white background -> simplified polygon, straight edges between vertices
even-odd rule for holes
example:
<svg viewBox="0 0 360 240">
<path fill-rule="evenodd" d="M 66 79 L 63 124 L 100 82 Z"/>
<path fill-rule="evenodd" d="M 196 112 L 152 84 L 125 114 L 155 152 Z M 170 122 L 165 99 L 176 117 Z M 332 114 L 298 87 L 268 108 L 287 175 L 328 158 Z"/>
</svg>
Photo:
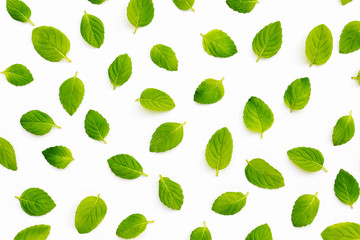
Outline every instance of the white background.
<svg viewBox="0 0 360 240">
<path fill-rule="evenodd" d="M 34 224 L 48 224 L 52 226 L 49 240 L 71 239 L 82 240 L 119 239 L 115 234 L 118 224 L 131 213 L 142 213 L 150 220 L 155 220 L 138 239 L 147 240 L 178 240 L 189 239 L 191 231 L 206 222 L 214 239 L 244 239 L 251 230 L 261 224 L 268 223 L 272 230 L 274 239 L 321 239 L 320 234 L 324 228 L 337 222 L 350 221 L 359 222 L 360 206 L 356 203 L 353 210 L 336 199 L 333 189 L 334 180 L 341 167 L 360 179 L 359 133 L 345 145 L 334 147 L 331 141 L 332 129 L 338 119 L 352 110 L 356 125 L 360 120 L 360 85 L 350 77 L 355 76 L 360 68 L 360 52 L 344 55 L 338 54 L 338 42 L 343 27 L 350 21 L 359 20 L 360 1 L 355 0 L 343 7 L 338 0 L 263 0 L 248 14 L 240 14 L 230 9 L 223 0 L 195 0 L 195 12 L 178 10 L 171 0 L 154 0 L 155 16 L 151 24 L 138 30 L 135 36 L 126 16 L 127 1 L 108 0 L 103 5 L 94 5 L 85 0 L 26 0 L 33 13 L 31 19 L 38 26 L 44 25 L 56 27 L 65 33 L 72 43 L 68 57 L 74 61 L 54 63 L 46 61 L 37 54 L 32 45 L 31 38 L 32 26 L 12 20 L 5 9 L 6 1 L 1 0 L 0 17 L 0 71 L 15 63 L 21 63 L 29 68 L 35 80 L 25 87 L 14 87 L 1 76 L 0 87 L 0 136 L 11 142 L 15 149 L 19 168 L 16 172 L 0 167 L 0 240 L 12 239 L 21 230 Z M 206 144 L 214 132 L 226 125 L 235 139 L 233 157 L 229 166 L 215 177 L 215 171 L 208 166 L 204 157 Z M 325 65 L 309 67 L 304 51 L 306 37 L 312 28 L 324 22 L 333 33 L 334 43 L 333 55 Z M 102 223 L 90 234 L 78 235 L 74 225 L 75 210 L 82 198 L 98 195 L 107 203 L 108 211 Z M 277 190 L 260 189 L 247 181 L 244 172 L 246 161 L 258 157 L 263 158 L 280 171 L 285 179 L 285 187 Z M 269 105 L 275 116 L 274 124 L 261 140 L 259 134 L 248 131 L 243 123 L 242 114 L 246 101 L 252 96 L 260 97 Z M 277 55 L 269 59 L 262 59 L 257 63 L 251 44 L 256 33 L 266 25 L 280 19 L 283 30 L 283 45 Z M 178 147 L 165 153 L 149 153 L 149 143 L 153 132 L 161 123 L 168 122 L 186 122 L 183 141 Z M 30 187 L 38 187 L 47 191 L 57 204 L 56 208 L 46 216 L 32 217 L 23 212 L 18 201 L 14 197 Z M 203 51 L 201 34 L 216 28 L 225 31 L 237 44 L 238 54 L 226 59 L 217 59 Z M 327 172 L 309 173 L 301 170 L 288 159 L 286 151 L 299 145 L 317 148 L 324 154 Z M 317 193 L 320 200 L 320 209 L 313 223 L 305 228 L 294 228 L 291 223 L 291 210 L 296 199 L 303 194 Z M 85 85 L 86 92 L 82 104 L 72 117 L 66 113 L 59 101 L 58 92 L 61 83 L 76 73 Z M 289 84 L 299 77 L 310 77 L 312 90 L 311 99 L 305 109 L 291 113 L 283 101 L 283 94 Z M 111 172 L 106 162 L 112 155 L 126 153 L 135 156 L 149 176 L 131 180 L 120 179 Z M 34 108 L 48 113 L 62 129 L 54 129 L 46 136 L 35 136 L 25 131 L 18 122 L 23 114 Z M 167 113 L 156 113 L 145 110 L 135 100 L 148 87 L 160 88 L 175 99 L 176 108 Z M 159 173 L 181 184 L 185 197 L 181 211 L 174 211 L 165 207 L 158 199 L 158 185 Z M 242 211 L 233 216 L 223 216 L 210 211 L 215 198 L 226 191 L 249 192 L 248 201 Z M 105 42 L 100 49 L 91 48 L 82 38 L 79 29 L 84 10 L 100 18 L 105 26 Z M 225 97 L 214 105 L 199 105 L 193 101 L 193 94 L 200 82 L 207 78 L 220 79 L 224 76 Z M 108 67 L 117 56 L 127 52 L 133 61 L 133 73 L 129 81 L 114 91 L 107 75 Z M 84 131 L 84 118 L 89 109 L 97 110 L 109 121 L 110 129 L 106 144 L 90 139 Z M 151 47 L 159 42 L 173 48 L 179 61 L 179 71 L 169 72 L 152 63 L 149 55 Z M 40 152 L 54 145 L 64 145 L 71 149 L 75 160 L 64 170 L 57 169 L 47 163 Z"/>
</svg>

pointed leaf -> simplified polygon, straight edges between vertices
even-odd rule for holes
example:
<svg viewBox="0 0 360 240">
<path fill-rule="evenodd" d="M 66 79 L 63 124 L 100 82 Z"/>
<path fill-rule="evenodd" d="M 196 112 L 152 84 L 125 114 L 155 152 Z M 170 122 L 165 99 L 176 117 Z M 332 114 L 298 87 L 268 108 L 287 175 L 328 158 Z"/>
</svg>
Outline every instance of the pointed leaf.
<svg viewBox="0 0 360 240">
<path fill-rule="evenodd" d="M 324 163 L 324 158 L 322 154 L 319 150 L 313 148 L 307 147 L 298 147 L 292 149 L 287 152 L 287 154 L 290 160 L 299 167 L 303 169 L 304 170 L 311 172 L 316 172 L 322 169 L 327 172 L 327 171 L 323 165 Z"/>
<path fill-rule="evenodd" d="M 114 91 L 115 90 L 116 86 L 120 86 L 124 84 L 124 83 L 128 81 L 132 73 L 132 62 L 130 57 L 126 54 L 122 54 L 117 57 L 109 67 L 108 71 L 108 75 L 111 82 L 114 87 Z"/>
<path fill-rule="evenodd" d="M 306 78 L 300 78 L 294 81 L 290 84 L 285 92 L 284 97 L 285 104 L 289 107 L 291 112 L 294 110 L 300 110 L 304 108 L 307 104 L 310 99 L 311 89 L 309 78 L 305 77 Z"/>
<path fill-rule="evenodd" d="M 107 121 L 101 114 L 94 110 L 89 110 L 86 116 L 85 121 L 85 130 L 88 136 L 93 139 L 96 140 L 106 143 L 105 138 L 109 132 L 110 128 L 108 123 Z"/>
<path fill-rule="evenodd" d="M 30 20 L 31 14 L 31 10 L 23 1 L 17 0 L 7 0 L 6 3 L 6 7 L 9 14 L 14 20 L 21 22 L 28 22 L 34 26 L 34 23 Z"/>
<path fill-rule="evenodd" d="M 80 105 L 83 99 L 85 91 L 84 85 L 82 81 L 78 78 L 77 77 L 77 72 L 74 77 L 68 79 L 61 84 L 59 91 L 59 95 L 60 101 L 63 107 L 70 116 L 72 116 L 76 111 Z"/>
<path fill-rule="evenodd" d="M 199 227 L 192 231 L 190 238 L 190 240 L 212 240 L 211 234 L 204 221 L 204 227 Z"/>
<path fill-rule="evenodd" d="M 294 227 L 303 227 L 311 224 L 316 216 L 317 215 L 320 203 L 319 199 L 317 197 L 317 193 L 314 195 L 304 194 L 297 199 L 293 207 L 292 213 L 291 216 L 291 220 Z"/>
<path fill-rule="evenodd" d="M 25 190 L 20 197 L 16 197 L 20 202 L 21 207 L 28 215 L 33 216 L 40 216 L 44 215 L 48 213 L 54 209 L 56 205 L 52 199 L 44 190 L 37 188 L 30 188 L 26 190 Z"/>
<path fill-rule="evenodd" d="M 164 152 L 170 150 L 174 148 L 180 144 L 183 138 L 183 126 L 187 123 L 179 124 L 181 123 L 167 122 L 169 123 L 164 123 L 159 126 L 153 134 L 152 137 L 150 144 L 150 152 Z"/>
<path fill-rule="evenodd" d="M 12 65 L 4 71 L 1 73 L 5 74 L 5 76 L 8 82 L 16 86 L 22 86 L 26 85 L 30 83 L 34 80 L 32 75 L 31 73 L 24 65 L 20 64 L 14 64 Z"/>
<path fill-rule="evenodd" d="M 222 84 L 224 78 L 220 79 L 222 80 L 218 80 L 212 79 L 210 78 L 203 81 L 198 87 L 195 92 L 194 97 L 194 101 L 201 104 L 211 104 L 215 103 L 219 101 L 223 98 L 224 94 L 224 89 L 223 82 Z"/>
<path fill-rule="evenodd" d="M 51 227 L 48 225 L 36 225 L 29 227 L 21 231 L 15 236 L 14 240 L 46 240 L 50 233 L 50 231 Z"/>
<path fill-rule="evenodd" d="M 166 206 L 172 209 L 176 210 L 180 210 L 183 204 L 183 199 L 184 199 L 182 187 L 177 183 L 171 180 L 167 177 L 162 177 L 160 174 L 159 187 L 159 198 L 162 203 Z"/>
<path fill-rule="evenodd" d="M 220 196 L 216 199 L 212 206 L 212 210 L 217 213 L 219 214 L 226 215 L 233 215 L 237 213 L 242 210 L 243 207 L 245 206 L 248 193 L 245 195 L 240 192 L 226 192 Z"/>
<path fill-rule="evenodd" d="M 203 38 L 203 47 L 206 52 L 210 55 L 215 57 L 224 58 L 230 57 L 237 53 L 237 49 L 235 44 L 233 40 L 224 32 L 222 30 L 214 29 L 209 32 L 205 35 L 201 34 Z"/>
<path fill-rule="evenodd" d="M 87 42 L 92 46 L 96 48 L 100 48 L 104 41 L 104 26 L 101 20 L 95 16 L 93 15 L 87 14 L 86 10 L 85 13 L 83 17 L 82 17 L 80 29 L 83 39 Z"/>
<path fill-rule="evenodd" d="M 162 44 L 158 44 L 153 46 L 150 52 L 150 56 L 153 62 L 158 66 L 169 71 L 177 71 L 178 69 L 178 61 L 176 57 L 175 52 L 169 47 Z"/>
<path fill-rule="evenodd" d="M 356 240 L 360 239 L 360 225 L 356 223 L 350 222 L 341 222 L 343 223 L 338 223 L 330 226 L 325 229 L 321 234 L 321 237 L 325 240 Z"/>
<path fill-rule="evenodd" d="M 143 174 L 143 169 L 141 165 L 136 159 L 129 155 L 125 154 L 120 154 L 114 156 L 107 160 L 109 166 L 112 172 L 117 176 L 126 179 L 135 179 L 142 175 L 147 176 L 144 172 Z"/>
<path fill-rule="evenodd" d="M 305 52 L 307 57 L 310 62 L 310 66 L 314 65 L 313 64 L 317 65 L 321 65 L 326 63 L 330 58 L 332 53 L 333 47 L 333 39 L 332 34 L 330 30 L 326 25 L 322 24 L 312 29 L 312 30 L 309 34 L 306 40 L 306 48 Z"/>
<path fill-rule="evenodd" d="M 147 219 L 141 214 L 132 214 L 122 221 L 119 225 L 116 232 L 116 235 L 122 238 L 126 239 L 130 239 L 134 238 L 138 236 L 145 231 L 147 226 L 149 223 L 153 223 L 155 221 L 147 221 Z"/>
<path fill-rule="evenodd" d="M 17 170 L 17 165 L 15 152 L 12 145 L 5 139 L 0 137 L 0 164 L 4 166 L 6 168 L 15 171 Z"/>
<path fill-rule="evenodd" d="M 337 122 L 333 130 L 332 139 L 333 145 L 336 146 L 344 144 L 351 140 L 355 133 L 355 125 L 354 120 L 352 116 L 352 112 L 350 112 L 350 115 L 341 117 Z"/>
<path fill-rule="evenodd" d="M 168 111 L 172 110 L 175 106 L 175 104 L 172 98 L 166 93 L 160 90 L 152 88 L 146 88 L 142 93 L 140 98 L 138 99 L 143 107 L 149 110 L 156 111 Z"/>
<path fill-rule="evenodd" d="M 350 205 L 351 208 L 353 208 L 353 204 L 356 202 L 359 197 L 359 185 L 357 181 L 351 174 L 346 171 L 342 169 L 341 169 L 338 174 L 336 178 L 334 188 L 335 194 L 340 201 L 345 204 Z"/>
<path fill-rule="evenodd" d="M 60 169 L 65 169 L 74 159 L 71 152 L 67 147 L 61 146 L 53 146 L 55 147 L 50 147 L 41 152 L 47 161 L 47 162 L 53 166 Z"/>
<path fill-rule="evenodd" d="M 251 12 L 257 3 L 259 3 L 259 1 L 255 0 L 226 0 L 226 4 L 232 9 L 240 13 L 247 13 Z"/>
<path fill-rule="evenodd" d="M 129 21 L 135 28 L 134 33 L 136 33 L 138 27 L 143 27 L 151 23 L 152 20 L 154 16 L 154 8 L 152 0 L 130 0 L 130 1 L 127 8 L 127 17 Z"/>
<path fill-rule="evenodd" d="M 257 227 L 248 234 L 245 240 L 273 240 L 272 233 L 270 228 L 268 224 L 264 224 Z"/>
<path fill-rule="evenodd" d="M 347 24 L 344 28 L 342 32 L 340 37 L 339 48 L 339 53 L 347 54 L 358 50 L 359 48 L 360 50 L 360 21 L 352 21 Z"/>
<path fill-rule="evenodd" d="M 26 113 L 21 117 L 20 122 L 23 128 L 27 131 L 33 134 L 38 135 L 43 135 L 47 134 L 53 127 L 61 128 L 60 127 L 56 125 L 50 116 L 43 112 L 38 110 L 33 110 Z"/>
</svg>

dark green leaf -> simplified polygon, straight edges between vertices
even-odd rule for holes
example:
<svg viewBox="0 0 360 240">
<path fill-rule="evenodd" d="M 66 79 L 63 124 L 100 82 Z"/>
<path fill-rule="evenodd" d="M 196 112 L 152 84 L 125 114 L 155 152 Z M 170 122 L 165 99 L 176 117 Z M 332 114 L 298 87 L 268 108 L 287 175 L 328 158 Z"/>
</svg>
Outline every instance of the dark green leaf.
<svg viewBox="0 0 360 240">
<path fill-rule="evenodd" d="M 353 0 L 341 0 L 342 5 L 345 5 L 351 2 Z"/>
<path fill-rule="evenodd" d="M 11 66 L 1 73 L 5 74 L 5 76 L 8 82 L 16 86 L 22 86 L 26 85 L 30 83 L 34 80 L 32 75 L 31 73 L 24 65 L 20 64 L 13 64 Z"/>
<path fill-rule="evenodd" d="M 97 4 L 98 5 L 106 1 L 107 0 L 87 0 L 90 2 L 94 4 Z"/>
<path fill-rule="evenodd" d="M 50 147 L 41 152 L 47 161 L 47 162 L 53 166 L 60 169 L 65 169 L 74 159 L 71 152 L 67 147 L 61 146 L 53 146 L 55 147 Z"/>
<path fill-rule="evenodd" d="M 33 110 L 26 113 L 21 117 L 20 122 L 23 128 L 29 132 L 34 134 L 37 135 L 44 135 L 48 133 L 53 127 L 61 128 L 62 127 L 56 125 L 50 116 L 43 112 L 38 110 Z"/>
</svg>

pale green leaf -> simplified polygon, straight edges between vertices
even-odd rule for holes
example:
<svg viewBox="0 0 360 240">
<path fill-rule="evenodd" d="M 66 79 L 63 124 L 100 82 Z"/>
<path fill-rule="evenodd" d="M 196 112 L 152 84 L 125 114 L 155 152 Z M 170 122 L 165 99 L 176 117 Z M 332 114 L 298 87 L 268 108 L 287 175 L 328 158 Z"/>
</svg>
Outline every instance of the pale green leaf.
<svg viewBox="0 0 360 240">
<path fill-rule="evenodd" d="M 0 137 L 0 164 L 4 166 L 6 168 L 15 171 L 17 170 L 17 165 L 15 152 L 12 145 L 5 139 Z"/>
<path fill-rule="evenodd" d="M 34 80 L 32 75 L 31 73 L 24 65 L 20 64 L 14 64 L 12 65 L 4 71 L 2 72 L 5 76 L 8 82 L 16 86 L 22 86 L 26 85 L 30 83 Z"/>
<path fill-rule="evenodd" d="M 176 57 L 175 52 L 169 47 L 162 44 L 158 44 L 153 46 L 150 52 L 150 56 L 153 62 L 158 66 L 169 71 L 177 71 L 178 69 L 178 61 Z"/>
<path fill-rule="evenodd" d="M 171 180 L 167 177 L 162 177 L 160 174 L 159 185 L 159 198 L 162 203 L 166 206 L 172 209 L 176 210 L 180 210 L 183 204 L 184 197 L 182 188 L 179 184 Z"/>
<path fill-rule="evenodd" d="M 138 236 L 146 230 L 146 228 L 149 223 L 153 223 L 155 221 L 148 221 L 144 215 L 140 214 L 132 214 L 123 220 L 119 225 L 116 232 L 116 235 L 124 239 L 130 239 L 134 238 Z"/>
<path fill-rule="evenodd" d="M 307 57 L 310 62 L 310 68 L 313 64 L 317 65 L 321 65 L 326 63 L 330 58 L 332 53 L 333 47 L 333 39 L 332 34 L 330 30 L 326 25 L 322 24 L 312 29 L 312 30 L 309 34 L 306 40 L 306 48 L 305 52 Z"/>
<path fill-rule="evenodd" d="M 174 148 L 180 144 L 183 138 L 183 127 L 186 123 L 185 121 L 183 124 L 171 122 L 167 122 L 160 125 L 155 131 L 152 136 L 152 138 L 150 144 L 150 152 L 164 152 L 170 150 Z"/>
<path fill-rule="evenodd" d="M 192 7 L 194 4 L 195 0 L 173 0 L 174 4 L 181 10 L 187 10 L 192 9 L 190 10 L 195 11 Z"/>
<path fill-rule="evenodd" d="M 210 78 L 203 81 L 198 87 L 195 92 L 194 97 L 194 101 L 201 104 L 211 104 L 215 103 L 219 101 L 223 98 L 224 94 L 224 87 L 222 81 L 223 83 L 224 78 L 220 79 L 222 80 L 218 80 L 212 79 Z"/>
<path fill-rule="evenodd" d="M 203 38 L 203 47 L 206 52 L 210 55 L 215 57 L 224 58 L 230 57 L 237 53 L 237 49 L 235 44 L 233 40 L 224 32 L 221 30 L 215 29 L 213 30 L 212 30 L 206 34 L 200 34 Z"/>
<path fill-rule="evenodd" d="M 264 224 L 257 227 L 248 234 L 245 240 L 273 240 L 272 233 L 270 228 L 268 224 Z"/>
<path fill-rule="evenodd" d="M 14 20 L 21 22 L 28 22 L 34 26 L 34 23 L 30 20 L 31 14 L 31 10 L 23 1 L 17 0 L 7 0 L 6 3 L 6 7 L 9 14 Z"/>
<path fill-rule="evenodd" d="M 359 48 L 360 50 L 360 21 L 352 21 L 347 24 L 342 31 L 340 38 L 339 47 L 339 53 L 347 54 L 358 50 Z"/>
<path fill-rule="evenodd" d="M 233 215 L 237 213 L 242 210 L 246 203 L 247 197 L 249 193 L 245 194 L 245 195 L 240 192 L 226 192 L 217 198 L 214 202 L 212 206 L 212 210 L 217 213 L 219 214 L 226 215 Z"/>
<path fill-rule="evenodd" d="M 324 163 L 324 158 L 322 154 L 319 150 L 313 148 L 307 147 L 297 147 L 287 151 L 287 154 L 290 160 L 299 167 L 304 170 L 311 172 L 316 172 L 322 169 L 326 172 L 328 172 L 327 171 L 323 165 Z"/>
<path fill-rule="evenodd" d="M 325 229 L 321 234 L 321 237 L 325 240 L 356 240 L 360 239 L 360 225 L 356 223 L 350 222 L 342 222 L 330 226 Z"/>
<path fill-rule="evenodd" d="M 52 226 L 40 224 L 42 225 L 35 225 L 22 230 L 15 236 L 14 240 L 45 240 L 49 237 L 51 227 Z"/>
<path fill-rule="evenodd" d="M 192 231 L 191 235 L 190 236 L 190 240 L 212 240 L 211 234 L 204 221 L 204 227 L 199 227 Z"/>
<path fill-rule="evenodd" d="M 134 32 L 135 34 L 138 28 L 138 27 L 142 27 L 146 26 L 151 23 L 152 20 L 154 16 L 154 6 L 152 0 L 130 0 L 130 1 L 127 8 L 127 17 L 129 21 L 135 28 Z"/>
<path fill-rule="evenodd" d="M 143 169 L 141 165 L 136 159 L 131 156 L 127 154 L 120 154 L 114 156 L 107 160 L 109 166 L 112 172 L 117 176 L 126 179 L 133 179 L 137 178 L 142 175 L 146 176 L 148 175 L 143 172 Z"/>
<path fill-rule="evenodd" d="M 27 131 L 33 134 L 38 135 L 44 135 L 48 133 L 53 127 L 61 128 L 62 127 L 56 125 L 51 117 L 47 114 L 41 111 L 37 110 L 33 110 L 26 113 L 21 117 L 20 122 L 23 128 Z"/>
<path fill-rule="evenodd" d="M 355 125 L 354 120 L 352 116 L 352 112 L 350 112 L 350 115 L 341 117 L 337 122 L 333 129 L 332 140 L 334 146 L 336 146 L 344 144 L 351 140 L 355 133 Z"/>
<path fill-rule="evenodd" d="M 61 103 L 63 107 L 70 116 L 72 116 L 76 111 L 80 105 L 83 99 L 85 91 L 84 85 L 82 81 L 78 78 L 77 77 L 77 72 L 74 77 L 70 78 L 63 82 L 59 89 L 59 98 Z"/>
<path fill-rule="evenodd" d="M 175 106 L 175 104 L 172 98 L 166 93 L 160 90 L 152 88 L 146 88 L 142 93 L 139 99 L 135 99 L 140 102 L 140 104 L 145 108 L 149 110 L 156 111 L 168 111 L 172 110 Z"/>
<path fill-rule="evenodd" d="M 255 0 L 226 0 L 226 4 L 232 9 L 240 13 L 248 13 L 252 11 L 257 3 L 259 3 L 259 1 Z"/>
<path fill-rule="evenodd" d="M 96 48 L 100 48 L 104 41 L 105 36 L 104 35 L 104 26 L 101 20 L 95 16 L 90 14 L 88 14 L 85 10 L 85 13 L 83 17 L 82 17 L 80 29 L 81 34 L 84 40 L 92 46 Z"/>
<path fill-rule="evenodd" d="M 297 199 L 294 204 L 291 216 L 291 220 L 294 227 L 303 227 L 311 224 L 316 216 L 317 215 L 320 203 L 319 199 L 317 197 L 318 192 L 314 195 L 304 194 Z"/>
</svg>

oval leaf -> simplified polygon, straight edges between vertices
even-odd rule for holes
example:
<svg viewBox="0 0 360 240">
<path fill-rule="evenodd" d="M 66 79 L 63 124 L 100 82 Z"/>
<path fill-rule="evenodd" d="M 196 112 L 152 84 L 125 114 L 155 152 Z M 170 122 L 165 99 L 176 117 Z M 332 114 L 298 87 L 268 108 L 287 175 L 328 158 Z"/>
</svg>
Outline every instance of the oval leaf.
<svg viewBox="0 0 360 240">
<path fill-rule="evenodd" d="M 243 207 L 245 206 L 248 193 L 244 195 L 240 192 L 226 192 L 220 196 L 216 199 L 212 206 L 212 210 L 217 213 L 219 214 L 226 215 L 233 215 L 237 213 L 242 210 Z"/>
<path fill-rule="evenodd" d="M 356 223 L 350 222 L 341 222 L 343 223 L 338 223 L 330 226 L 328 227 L 321 233 L 321 237 L 325 240 L 355 240 L 360 239 L 360 225 Z"/>
<path fill-rule="evenodd" d="M 5 139 L 0 137 L 0 164 L 4 166 L 6 168 L 15 171 L 17 170 L 17 165 L 15 152 L 12 145 Z"/>
<path fill-rule="evenodd" d="M 333 48 L 333 39 L 332 34 L 330 30 L 326 25 L 322 24 L 312 29 L 312 30 L 309 34 L 306 40 L 306 48 L 305 52 L 307 57 L 310 62 L 310 68 L 313 64 L 318 65 L 322 65 L 326 63 L 329 59 L 331 56 Z"/>
<path fill-rule="evenodd" d="M 135 28 L 134 32 L 135 34 L 138 28 L 139 27 L 143 27 L 151 23 L 152 20 L 154 16 L 154 8 L 152 0 L 130 0 L 130 1 L 127 8 L 127 17 L 129 21 Z"/>
<path fill-rule="evenodd" d="M 50 147 L 41 152 L 47 161 L 47 162 L 53 166 L 60 169 L 65 169 L 74 159 L 71 152 L 67 147 L 61 146 L 53 146 L 55 147 Z"/>
<path fill-rule="evenodd" d="M 209 32 L 205 35 L 201 34 L 203 38 L 203 47 L 206 52 L 210 55 L 215 57 L 226 58 L 232 56 L 237 53 L 237 49 L 235 44 L 233 40 L 224 32 L 222 30 L 214 29 Z"/>
<path fill-rule="evenodd" d="M 195 1 L 196 0 L 173 0 L 174 4 L 181 10 L 187 10 L 192 9 L 190 10 L 195 11 L 192 7 Z"/>
<path fill-rule="evenodd" d="M 317 215 L 320 203 L 319 199 L 317 197 L 318 192 L 314 195 L 304 194 L 297 199 L 293 207 L 293 208 L 291 216 L 291 220 L 294 227 L 303 227 L 311 224 L 316 216 Z"/>
<path fill-rule="evenodd" d="M 218 176 L 219 169 L 220 170 L 225 169 L 230 163 L 232 155 L 233 149 L 233 140 L 231 134 L 228 129 L 225 126 L 224 128 L 217 130 L 213 135 L 209 141 L 207 145 L 205 154 L 206 160 L 210 167 L 216 170 L 216 176 Z"/>
<path fill-rule="evenodd" d="M 360 48 L 360 21 L 352 21 L 347 24 L 344 28 L 342 32 L 340 37 L 339 48 L 339 52 L 345 54 L 350 53 L 356 51 Z"/>
<path fill-rule="evenodd" d="M 244 109 L 243 116 L 244 123 L 248 129 L 257 132 L 261 133 L 261 138 L 263 137 L 263 133 L 271 127 L 274 121 L 274 116 L 270 108 L 259 98 L 253 96 L 253 97 L 250 98 L 246 104 Z"/>
<path fill-rule="evenodd" d="M 88 233 L 95 229 L 101 222 L 104 218 L 106 214 L 107 210 L 107 207 L 105 203 L 100 197 L 100 195 L 96 195 L 98 197 L 92 196 L 87 197 L 81 201 L 77 208 L 75 215 L 75 226 L 77 230 L 80 234 Z"/>
<path fill-rule="evenodd" d="M 108 70 L 108 75 L 111 82 L 114 87 L 114 91 L 116 88 L 116 86 L 120 86 L 124 84 L 124 83 L 128 81 L 132 73 L 132 62 L 130 57 L 126 54 L 122 54 L 117 57 L 109 67 Z"/>
<path fill-rule="evenodd" d="M 326 172 L 328 172 L 327 171 L 323 165 L 324 163 L 324 158 L 322 154 L 319 150 L 313 148 L 307 147 L 297 147 L 299 148 L 294 148 L 286 152 L 290 160 L 299 167 L 304 170 L 311 172 L 316 172 L 322 169 Z"/>
<path fill-rule="evenodd" d="M 250 161 L 251 162 L 247 161 L 248 164 L 245 169 L 245 175 L 249 182 L 261 188 L 272 189 L 277 189 L 282 187 L 285 186 L 284 179 L 281 173 L 276 169 L 272 167 L 272 166 L 262 159 L 258 158 L 257 158 Z"/>
<path fill-rule="evenodd" d="M 334 146 L 336 146 L 344 144 L 351 140 L 355 133 L 355 125 L 354 120 L 352 116 L 352 112 L 350 112 L 350 115 L 341 117 L 337 122 L 333 129 L 332 140 Z"/>
<path fill-rule="evenodd" d="M 114 156 L 107 160 L 109 166 L 112 172 L 117 176 L 126 179 L 135 179 L 142 175 L 147 176 L 149 176 L 143 172 L 143 169 L 141 165 L 136 159 L 129 155 L 125 154 L 120 154 Z"/>
<path fill-rule="evenodd" d="M 150 56 L 153 62 L 158 66 L 169 71 L 177 71 L 178 69 L 178 61 L 176 57 L 175 52 L 169 47 L 162 44 L 158 44 L 153 46 L 150 52 Z"/>
<path fill-rule="evenodd" d="M 138 236 L 146 230 L 147 224 L 155 222 L 153 221 L 147 221 L 147 219 L 141 214 L 132 214 L 122 221 L 119 225 L 116 232 L 116 235 L 122 238 L 126 239 L 130 239 L 134 238 Z"/>
<path fill-rule="evenodd" d="M 270 228 L 268 224 L 264 224 L 257 227 L 248 234 L 245 240 L 273 240 L 272 233 Z"/>
<path fill-rule="evenodd" d="M 23 1 L 17 0 L 7 0 L 6 3 L 6 7 L 9 14 L 14 20 L 21 22 L 28 22 L 34 26 L 34 23 L 30 20 L 31 14 L 31 10 Z"/>
<path fill-rule="evenodd" d="M 162 177 L 160 174 L 159 187 L 159 198 L 162 203 L 166 206 L 172 209 L 176 210 L 180 210 L 183 204 L 183 199 L 184 199 L 182 187 L 177 183 L 171 180 L 167 177 Z"/>
<path fill-rule="evenodd" d="M 22 208 L 28 215 L 33 216 L 40 216 L 44 215 L 48 213 L 54 209 L 56 205 L 52 199 L 44 190 L 37 188 L 30 188 L 26 190 L 25 190 L 20 197 L 15 196 L 20 202 L 20 204 Z"/>
<path fill-rule="evenodd" d="M 42 26 L 34 29 L 32 33 L 32 41 L 35 49 L 41 57 L 49 61 L 54 62 L 58 62 L 64 58 L 69 62 L 72 62 L 66 55 L 70 49 L 70 42 L 66 35 L 59 30 L 53 27 L 47 26 Z"/>
<path fill-rule="evenodd" d="M 212 240 L 211 234 L 204 221 L 204 227 L 199 227 L 192 231 L 191 235 L 190 236 L 190 240 Z"/>
<path fill-rule="evenodd" d="M 30 227 L 29 227 L 21 231 L 15 236 L 14 240 L 46 240 L 50 233 L 51 226 L 47 225 L 35 225 Z"/>
<path fill-rule="evenodd" d="M 1 73 L 5 74 L 7 81 L 13 85 L 18 86 L 22 86 L 26 85 L 30 83 L 34 80 L 32 75 L 31 73 L 24 65 L 20 64 L 13 64 L 11 66 Z"/>
<path fill-rule="evenodd" d="M 56 125 L 50 116 L 43 112 L 38 110 L 33 110 L 26 113 L 21 117 L 20 122 L 23 128 L 27 131 L 33 134 L 38 135 L 44 135 L 48 133 L 53 127 L 61 128 L 62 127 Z"/>
<path fill-rule="evenodd" d="M 353 204 L 356 202 L 359 197 L 359 185 L 355 178 L 349 173 L 341 168 L 336 178 L 334 188 L 335 194 L 340 201 L 345 204 L 350 205 L 351 208 L 353 208 Z"/>
<path fill-rule="evenodd" d="M 60 101 L 63 107 L 70 116 L 72 116 L 76 111 L 80 105 L 83 99 L 85 91 L 84 85 L 82 81 L 78 78 L 77 77 L 77 72 L 74 77 L 68 79 L 61 84 L 59 91 L 59 95 Z"/>
<path fill-rule="evenodd" d="M 198 87 L 195 92 L 194 97 L 194 101 L 201 104 L 211 104 L 215 103 L 219 101 L 223 98 L 224 94 L 224 87 L 222 81 L 223 83 L 224 78 L 220 79 L 222 80 L 208 79 L 204 80 Z"/>
<path fill-rule="evenodd" d="M 310 99 L 311 89 L 309 78 L 305 77 L 306 78 L 300 78 L 294 81 L 290 84 L 285 92 L 284 97 L 285 104 L 289 107 L 291 112 L 294 110 L 300 110 L 304 108 L 307 104 Z"/>
<path fill-rule="evenodd" d="M 174 148 L 181 143 L 181 142 L 183 138 L 183 126 L 187 123 L 179 124 L 181 123 L 167 122 L 169 123 L 164 123 L 159 126 L 153 134 L 152 137 L 150 144 L 150 152 L 164 152 L 170 150 Z"/>
<path fill-rule="evenodd" d="M 86 116 L 85 121 L 85 130 L 88 136 L 93 139 L 96 140 L 106 143 L 105 138 L 107 135 L 110 129 L 109 125 L 107 121 L 101 114 L 94 110 L 89 110 Z"/>
<path fill-rule="evenodd" d="M 240 13 L 247 13 L 251 12 L 257 3 L 259 3 L 259 1 L 255 0 L 226 0 L 226 4 L 232 9 Z"/>
<path fill-rule="evenodd" d="M 261 57 L 264 58 L 269 58 L 273 56 L 280 50 L 282 43 L 282 33 L 281 22 L 277 21 L 266 26 L 261 30 L 258 32 L 254 38 L 252 43 L 253 51 L 258 55 L 257 62 L 259 61 Z"/>
<path fill-rule="evenodd" d="M 101 20 L 95 16 L 93 15 L 87 14 L 86 10 L 85 13 L 83 17 L 82 17 L 80 29 L 83 39 L 92 46 L 96 48 L 100 48 L 104 41 L 104 26 Z"/>
<path fill-rule="evenodd" d="M 172 110 L 175 106 L 175 104 L 172 98 L 166 93 L 160 90 L 152 88 L 146 88 L 142 93 L 139 99 L 136 99 L 136 101 L 140 101 L 140 104 L 145 108 L 149 110 L 158 111 L 168 111 Z"/>
</svg>

